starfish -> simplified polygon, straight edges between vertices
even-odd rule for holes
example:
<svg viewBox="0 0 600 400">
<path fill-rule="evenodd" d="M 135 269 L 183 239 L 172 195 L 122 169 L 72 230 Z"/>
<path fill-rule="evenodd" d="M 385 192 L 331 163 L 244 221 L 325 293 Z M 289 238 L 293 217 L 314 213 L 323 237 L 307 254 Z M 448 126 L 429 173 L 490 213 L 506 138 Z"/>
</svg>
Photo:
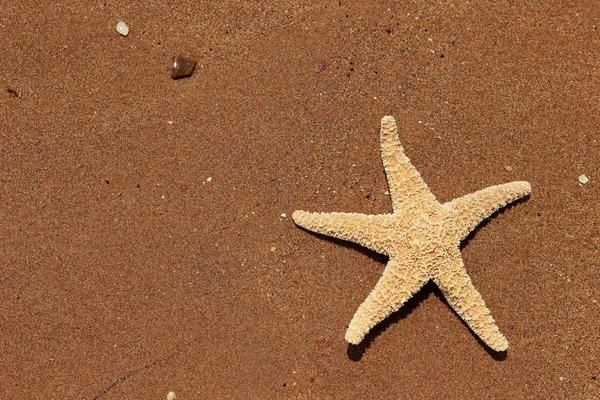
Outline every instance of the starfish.
<svg viewBox="0 0 600 400">
<path fill-rule="evenodd" d="M 393 212 L 389 214 L 371 215 L 356 213 L 314 213 L 303 211 L 295 211 L 292 217 L 296 224 L 311 231 L 356 243 L 389 257 L 389 261 L 375 287 L 358 309 L 348 327 L 345 338 L 350 344 L 358 345 L 373 327 L 398 309 L 430 280 L 438 286 L 451 307 L 483 342 L 497 352 L 507 350 L 508 342 L 497 326 L 481 295 L 475 288 L 464 266 L 459 247 L 460 243 L 481 221 L 509 203 L 530 194 L 532 188 L 528 182 L 519 181 L 489 187 L 442 204 L 438 202 L 404 152 L 397 133 L 396 120 L 390 116 L 384 116 L 381 122 L 381 152 L 384 169 L 387 177 Z"/>
</svg>

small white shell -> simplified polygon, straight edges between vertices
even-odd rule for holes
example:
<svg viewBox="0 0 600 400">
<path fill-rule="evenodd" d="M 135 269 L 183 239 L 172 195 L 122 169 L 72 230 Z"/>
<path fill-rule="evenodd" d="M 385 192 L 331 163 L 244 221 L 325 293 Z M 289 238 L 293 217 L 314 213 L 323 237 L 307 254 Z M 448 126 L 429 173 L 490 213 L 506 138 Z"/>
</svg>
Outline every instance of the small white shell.
<svg viewBox="0 0 600 400">
<path fill-rule="evenodd" d="M 129 28 L 128 27 L 124 22 L 120 21 L 119 21 L 116 27 L 117 32 L 123 36 L 127 36 L 129 32 Z"/>
<path fill-rule="evenodd" d="M 174 392 L 169 392 L 167 395 L 167 400 L 175 400 L 176 398 L 176 396 Z"/>
<path fill-rule="evenodd" d="M 579 176 L 578 179 L 581 184 L 587 184 L 589 182 L 589 178 L 584 174 L 583 174 Z"/>
</svg>

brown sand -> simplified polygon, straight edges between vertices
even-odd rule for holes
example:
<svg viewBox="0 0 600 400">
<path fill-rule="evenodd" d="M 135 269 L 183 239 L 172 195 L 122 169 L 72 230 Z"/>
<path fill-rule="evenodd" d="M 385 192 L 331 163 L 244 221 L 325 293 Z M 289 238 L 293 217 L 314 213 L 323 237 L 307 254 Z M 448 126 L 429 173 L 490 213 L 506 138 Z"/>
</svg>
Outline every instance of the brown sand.
<svg viewBox="0 0 600 400">
<path fill-rule="evenodd" d="M 379 2 L 372 4 L 337 2 L 217 2 L 213 5 L 150 6 L 143 2 L 89 1 L 80 6 L 6 0 L 0 4 L 0 114 L 0 390 L 3 399 L 164 399 L 170 390 L 179 398 L 367 398 L 600 399 L 600 253 L 600 9 L 595 1 L 548 2 L 542 7 L 510 2 Z M 461 251 L 468 271 L 510 344 L 507 354 L 489 352 L 442 300 L 440 292 L 430 284 L 354 349 L 343 341 L 346 326 L 381 274 L 386 258 L 361 248 L 311 234 L 293 225 L 292 210 L 383 213 L 391 211 L 379 150 L 379 120 L 388 113 L 397 118 L 405 151 L 441 202 L 490 185 L 527 179 L 534 189 L 531 198 L 497 215 L 472 235 Z M 169 61 L 176 54 L 197 58 L 198 65 L 191 79 L 171 80 Z M 119 19 L 129 24 L 130 36 L 122 37 L 114 30 Z M 591 179 L 584 187 L 576 179 L 583 173 Z"/>
</svg>

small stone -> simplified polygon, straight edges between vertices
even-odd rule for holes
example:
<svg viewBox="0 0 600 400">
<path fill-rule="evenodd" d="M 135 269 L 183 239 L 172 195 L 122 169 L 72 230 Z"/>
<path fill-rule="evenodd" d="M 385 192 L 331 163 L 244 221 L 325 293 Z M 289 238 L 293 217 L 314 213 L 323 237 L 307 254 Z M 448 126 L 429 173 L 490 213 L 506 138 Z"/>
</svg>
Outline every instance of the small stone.
<svg viewBox="0 0 600 400">
<path fill-rule="evenodd" d="M 173 63 L 172 67 L 171 76 L 174 79 L 182 78 L 191 76 L 196 66 L 196 61 L 178 56 L 174 56 L 173 59 Z"/>
<path fill-rule="evenodd" d="M 117 32 L 123 36 L 127 36 L 129 32 L 129 28 L 128 27 L 124 22 L 120 21 L 119 21 L 116 27 Z"/>
<path fill-rule="evenodd" d="M 325 70 L 327 65 L 325 61 L 320 61 L 317 65 L 315 70 L 317 71 L 315 72 L 321 72 Z"/>
<path fill-rule="evenodd" d="M 286 218 L 287 217 L 286 213 L 282 213 L 281 216 L 281 218 Z"/>
<path fill-rule="evenodd" d="M 210 183 L 211 181 L 212 183 L 213 178 L 211 177 L 209 177 L 205 180 Z"/>
<path fill-rule="evenodd" d="M 507 172 L 511 172 L 512 171 L 512 167 L 509 165 L 505 165 L 504 168 Z"/>
<path fill-rule="evenodd" d="M 176 396 L 174 392 L 169 392 L 167 395 L 167 400 L 175 400 L 176 398 Z"/>
<path fill-rule="evenodd" d="M 589 178 L 584 174 L 583 174 L 578 177 L 579 182 L 583 185 L 588 183 L 589 182 Z"/>
<path fill-rule="evenodd" d="M 277 249 L 275 246 L 272 246 L 270 249 L 271 252 L 274 253 L 278 250 Z"/>
</svg>

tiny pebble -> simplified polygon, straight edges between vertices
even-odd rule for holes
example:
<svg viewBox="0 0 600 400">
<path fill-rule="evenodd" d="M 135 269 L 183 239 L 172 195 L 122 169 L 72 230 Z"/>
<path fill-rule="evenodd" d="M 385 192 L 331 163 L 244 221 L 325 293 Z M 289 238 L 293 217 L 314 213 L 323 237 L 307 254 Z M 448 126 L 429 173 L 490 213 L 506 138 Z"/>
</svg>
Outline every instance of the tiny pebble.
<svg viewBox="0 0 600 400">
<path fill-rule="evenodd" d="M 286 213 L 282 213 L 281 216 L 282 218 L 286 218 L 287 217 Z"/>
<path fill-rule="evenodd" d="M 321 72 L 325 70 L 326 68 L 326 62 L 324 61 L 320 61 L 317 65 L 315 70 L 317 71 L 315 72 Z"/>
<path fill-rule="evenodd" d="M 175 400 L 176 398 L 176 396 L 174 392 L 169 392 L 167 395 L 167 400 Z"/>
<path fill-rule="evenodd" d="M 173 61 L 171 73 L 171 77 L 174 79 L 177 79 L 191 76 L 197 64 L 198 63 L 194 60 L 178 56 L 173 57 Z"/>
<path fill-rule="evenodd" d="M 579 176 L 578 179 L 581 184 L 587 184 L 589 182 L 589 178 L 584 174 L 583 174 Z"/>
<path fill-rule="evenodd" d="M 124 22 L 120 21 L 119 21 L 116 27 L 117 32 L 123 36 L 127 36 L 129 32 L 129 28 L 128 27 Z"/>
<path fill-rule="evenodd" d="M 205 180 L 210 183 L 211 181 L 212 183 L 213 178 L 211 177 L 209 177 Z"/>
<path fill-rule="evenodd" d="M 561 376 L 560 378 L 559 376 L 559 379 L 560 381 L 564 381 L 565 378 Z"/>
<path fill-rule="evenodd" d="M 511 172 L 512 171 L 512 167 L 508 165 L 505 165 L 504 168 L 507 172 Z"/>
<path fill-rule="evenodd" d="M 272 246 L 270 249 L 271 252 L 274 253 L 278 250 L 277 249 L 275 246 Z"/>
</svg>

